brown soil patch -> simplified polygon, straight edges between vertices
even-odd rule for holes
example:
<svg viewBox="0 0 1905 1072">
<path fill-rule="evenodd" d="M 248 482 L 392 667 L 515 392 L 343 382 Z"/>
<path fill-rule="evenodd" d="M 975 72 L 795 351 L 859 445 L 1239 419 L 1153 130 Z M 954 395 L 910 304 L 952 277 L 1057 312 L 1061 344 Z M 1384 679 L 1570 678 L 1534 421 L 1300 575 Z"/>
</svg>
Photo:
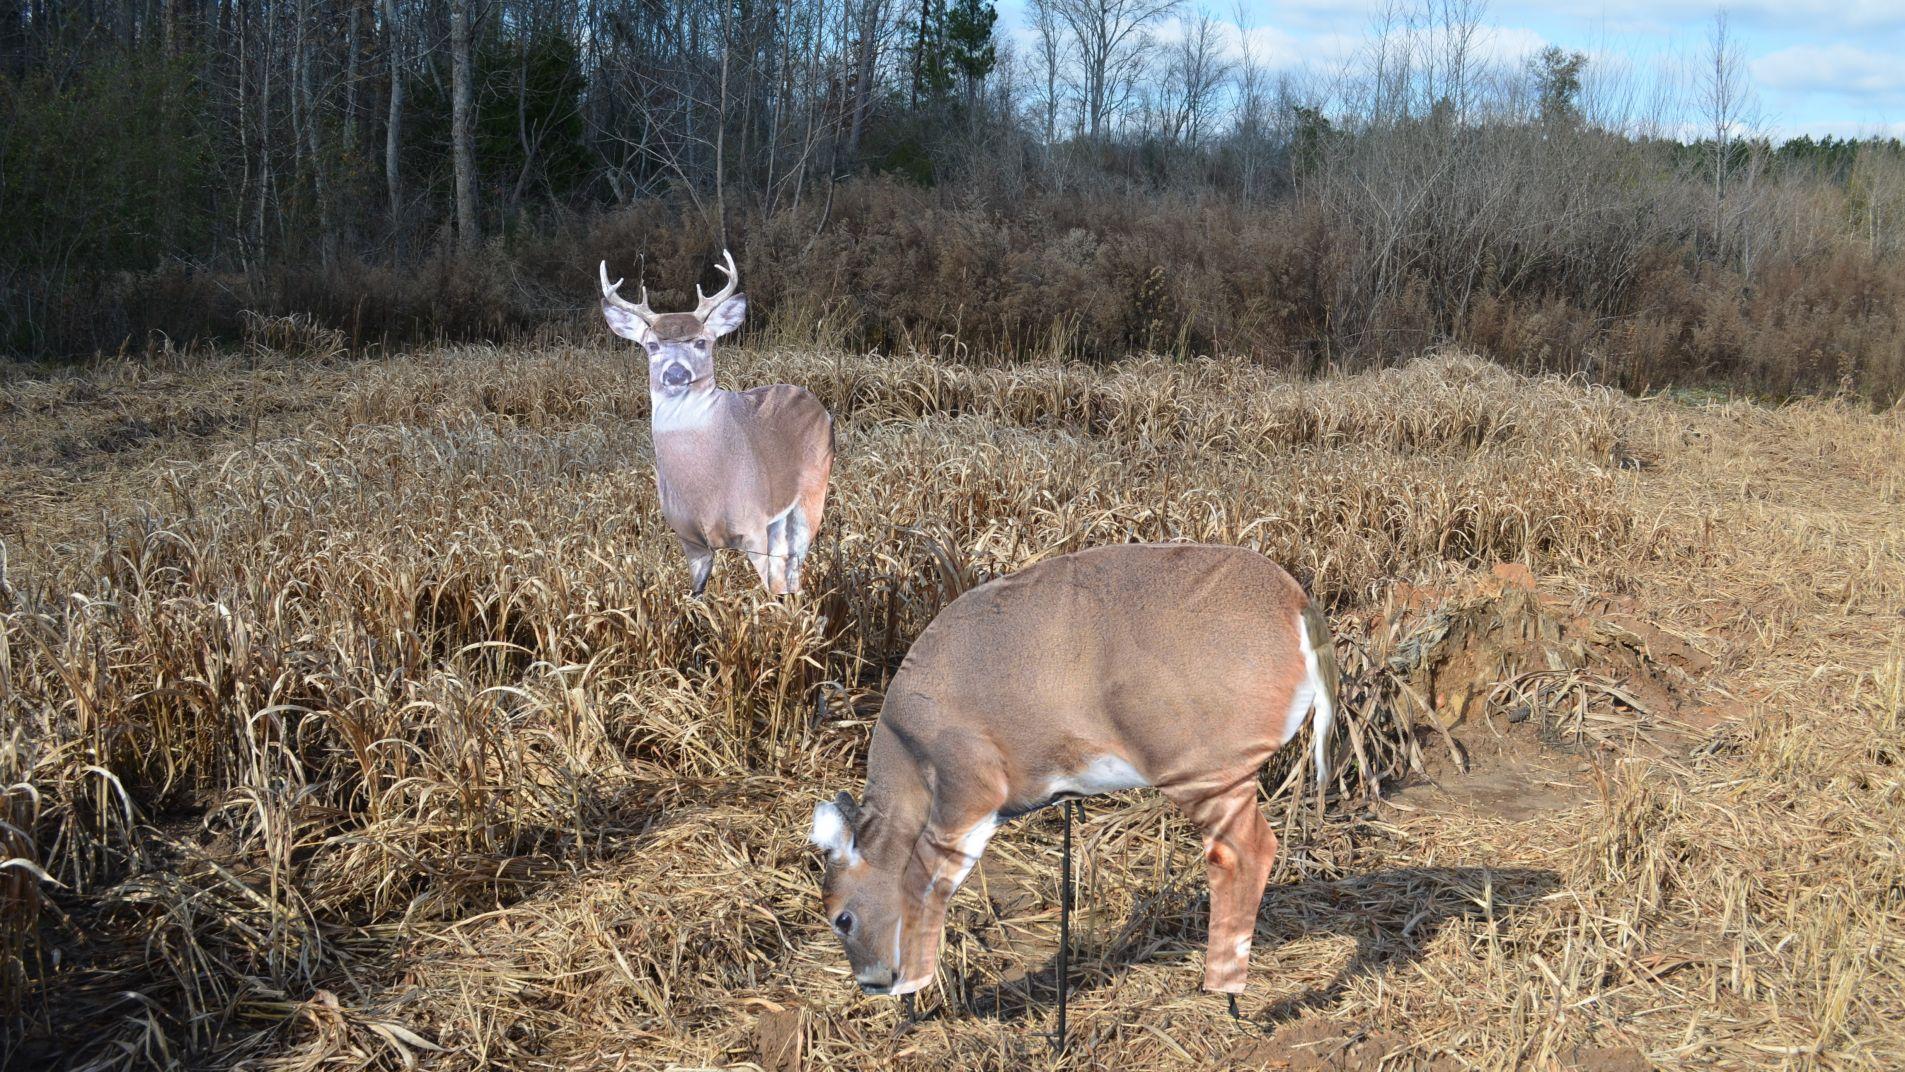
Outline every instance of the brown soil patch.
<svg viewBox="0 0 1905 1072">
<path fill-rule="evenodd" d="M 1593 795 L 1602 761 L 1616 755 L 1681 753 L 1728 712 L 1702 697 L 1714 661 L 1690 641 L 1639 618 L 1631 599 L 1600 599 L 1574 603 L 1540 591 L 1532 571 L 1517 563 L 1500 563 L 1487 574 L 1460 586 L 1438 588 L 1398 585 L 1372 622 L 1372 635 L 1384 645 L 1380 659 L 1395 679 L 1401 704 L 1412 712 L 1422 750 L 1418 779 L 1389 798 L 1403 810 L 1456 805 L 1515 821 L 1575 804 Z"/>
</svg>

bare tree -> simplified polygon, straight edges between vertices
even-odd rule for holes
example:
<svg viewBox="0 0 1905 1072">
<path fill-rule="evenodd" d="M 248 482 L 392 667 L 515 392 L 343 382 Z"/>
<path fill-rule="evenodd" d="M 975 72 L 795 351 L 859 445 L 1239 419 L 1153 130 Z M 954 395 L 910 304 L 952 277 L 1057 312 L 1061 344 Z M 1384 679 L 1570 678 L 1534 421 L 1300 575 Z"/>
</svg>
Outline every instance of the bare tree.
<svg viewBox="0 0 1905 1072">
<path fill-rule="evenodd" d="M 1255 194 L 1265 146 L 1271 125 L 1268 71 L 1251 31 L 1244 4 L 1239 0 L 1234 9 L 1234 25 L 1238 38 L 1238 59 L 1236 65 L 1236 91 L 1233 134 L 1240 165 L 1240 181 L 1244 195 L 1249 198 Z"/>
<path fill-rule="evenodd" d="M 1200 145 L 1235 66 L 1224 56 L 1223 30 L 1217 20 L 1206 11 L 1201 11 L 1181 24 L 1182 34 L 1169 50 L 1165 78 L 1167 137 L 1192 148 Z"/>
<path fill-rule="evenodd" d="M 458 244 L 465 249 L 473 248 L 480 239 L 476 201 L 474 151 L 474 119 L 471 27 L 468 0 L 450 0 L 450 30 L 452 57 L 452 127 L 453 161 Z"/>
<path fill-rule="evenodd" d="M 1176 12 L 1181 0 L 1041 0 L 1057 24 L 1066 31 L 1079 65 L 1080 92 L 1087 134 L 1096 141 L 1104 138 L 1112 115 L 1134 83 L 1148 43 L 1148 28 Z"/>
<path fill-rule="evenodd" d="M 1726 247 L 1728 184 L 1736 165 L 1736 147 L 1742 134 L 1748 133 L 1755 120 L 1751 89 L 1739 43 L 1730 32 L 1728 12 L 1723 8 L 1716 12 L 1707 39 L 1707 49 L 1698 85 L 1698 105 L 1705 128 L 1712 140 L 1711 176 L 1713 195 L 1713 226 L 1715 243 L 1722 251 Z"/>
<path fill-rule="evenodd" d="M 1049 145 L 1057 138 L 1057 117 L 1060 106 L 1060 88 L 1066 77 L 1065 68 L 1068 59 L 1061 28 L 1051 0 L 1032 0 L 1030 7 L 1035 35 L 1035 55 L 1041 87 L 1039 103 L 1043 116 L 1043 138 Z"/>
<path fill-rule="evenodd" d="M 857 0 L 857 4 L 849 9 L 852 13 L 853 78 L 850 90 L 850 117 L 845 156 L 849 162 L 857 159 L 873 97 L 877 63 L 888 36 L 892 29 L 888 0 Z"/>
<path fill-rule="evenodd" d="M 401 22 L 398 15 L 397 0 L 381 0 L 385 24 L 384 43 L 388 64 L 389 90 L 385 146 L 385 162 L 389 224 L 393 231 L 399 226 L 401 218 L 402 190 L 400 171 L 400 152 L 402 141 L 402 116 L 405 93 L 405 84 L 402 66 L 403 43 Z"/>
</svg>

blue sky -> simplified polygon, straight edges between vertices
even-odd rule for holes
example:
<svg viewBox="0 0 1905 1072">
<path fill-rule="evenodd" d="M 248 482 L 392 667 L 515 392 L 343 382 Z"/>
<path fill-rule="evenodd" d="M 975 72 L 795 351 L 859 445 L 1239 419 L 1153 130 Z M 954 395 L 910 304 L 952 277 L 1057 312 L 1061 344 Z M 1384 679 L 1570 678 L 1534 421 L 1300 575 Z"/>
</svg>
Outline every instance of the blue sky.
<svg viewBox="0 0 1905 1072">
<path fill-rule="evenodd" d="M 1727 4 L 1730 28 L 1749 67 L 1760 129 L 1776 138 L 1800 134 L 1852 136 L 1878 134 L 1905 136 L 1905 0 L 1755 0 Z M 1491 3 L 1484 12 L 1485 52 L 1504 60 L 1516 59 L 1550 43 L 1588 53 L 1604 71 L 1626 73 L 1635 82 L 1685 78 L 1685 69 L 1703 52 L 1717 5 L 1689 0 L 1607 0 L 1586 4 L 1532 0 Z M 1244 12 L 1262 54 L 1282 70 L 1335 66 L 1367 41 L 1379 4 L 1370 0 L 1244 0 Z M 1020 37 L 1025 23 L 1023 0 L 1000 0 L 1001 23 L 1010 35 Z M 1223 19 L 1233 17 L 1236 0 L 1206 0 L 1204 6 Z"/>
</svg>

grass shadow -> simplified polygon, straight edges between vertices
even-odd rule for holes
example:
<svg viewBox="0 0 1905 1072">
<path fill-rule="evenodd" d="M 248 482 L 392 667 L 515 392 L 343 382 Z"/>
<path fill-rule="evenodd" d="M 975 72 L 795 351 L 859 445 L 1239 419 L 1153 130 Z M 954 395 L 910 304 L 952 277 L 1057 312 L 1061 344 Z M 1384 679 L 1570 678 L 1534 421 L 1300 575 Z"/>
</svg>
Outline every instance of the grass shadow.
<svg viewBox="0 0 1905 1072">
<path fill-rule="evenodd" d="M 1267 1030 L 1338 1000 L 1354 980 L 1415 960 L 1450 921 L 1511 923 L 1517 914 L 1559 887 L 1559 875 L 1542 869 L 1469 867 L 1404 867 L 1330 880 L 1316 879 L 1270 887 L 1258 912 L 1253 959 L 1261 963 L 1263 952 L 1300 939 L 1331 935 L 1353 938 L 1356 952 L 1328 984 L 1276 1001 L 1249 1018 Z M 1183 911 L 1176 920 L 1158 920 L 1154 900 L 1140 902 L 1109 942 L 1097 947 L 1074 940 L 1070 990 L 1076 996 L 1113 983 L 1140 955 L 1146 964 L 1166 960 L 1200 960 L 1206 922 L 1204 911 Z M 966 990 L 965 1008 L 975 1016 L 1010 1022 L 1041 1015 L 1056 1001 L 1057 961 L 1055 952 L 1042 968 L 1023 977 Z M 1198 986 L 1202 976 L 1186 975 L 1186 990 Z"/>
</svg>

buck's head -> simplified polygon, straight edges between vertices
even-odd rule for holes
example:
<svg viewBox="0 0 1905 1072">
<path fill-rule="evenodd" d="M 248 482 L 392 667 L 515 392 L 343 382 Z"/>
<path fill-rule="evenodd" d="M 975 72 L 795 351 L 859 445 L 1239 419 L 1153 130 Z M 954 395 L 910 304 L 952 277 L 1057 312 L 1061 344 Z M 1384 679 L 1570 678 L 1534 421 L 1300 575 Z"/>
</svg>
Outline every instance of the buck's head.
<svg viewBox="0 0 1905 1072">
<path fill-rule="evenodd" d="M 650 391 L 656 399 L 675 400 L 692 392 L 710 390 L 713 385 L 713 356 L 715 340 L 741 325 L 746 311 L 746 294 L 736 293 L 739 275 L 731 255 L 724 250 L 721 269 L 728 278 L 727 285 L 712 297 L 695 288 L 700 303 L 693 313 L 656 313 L 648 307 L 645 286 L 639 303 L 630 303 L 618 295 L 622 280 L 609 281 L 605 260 L 600 267 L 603 314 L 614 333 L 641 344 L 648 358 Z"/>
<path fill-rule="evenodd" d="M 933 979 L 949 888 L 940 888 L 917 858 L 916 831 L 885 830 L 880 816 L 863 814 L 850 795 L 843 792 L 833 801 L 816 805 L 810 839 L 825 855 L 823 910 L 847 955 L 857 983 L 868 994 L 906 995 L 922 988 Z"/>
</svg>

